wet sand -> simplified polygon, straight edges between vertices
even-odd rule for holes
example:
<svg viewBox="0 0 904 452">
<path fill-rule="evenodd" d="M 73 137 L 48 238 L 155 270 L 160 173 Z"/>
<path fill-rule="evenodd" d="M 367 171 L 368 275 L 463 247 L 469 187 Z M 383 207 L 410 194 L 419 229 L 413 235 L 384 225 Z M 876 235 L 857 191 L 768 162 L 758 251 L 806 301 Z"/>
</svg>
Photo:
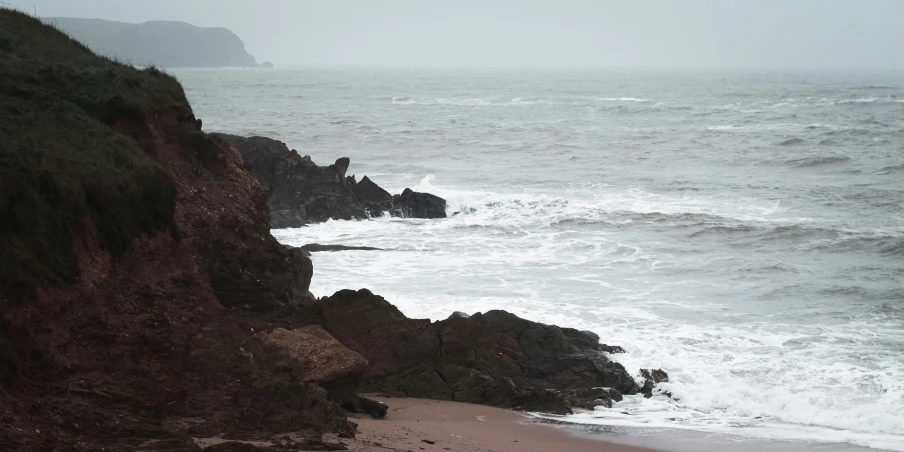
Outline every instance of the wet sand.
<svg viewBox="0 0 904 452">
<path fill-rule="evenodd" d="M 356 439 L 340 439 L 352 451 L 422 451 L 500 452 L 533 451 L 608 452 L 651 452 L 651 449 L 610 443 L 575 435 L 567 430 L 543 422 L 519 412 L 491 407 L 453 402 L 406 398 L 374 398 L 389 405 L 389 411 L 384 419 L 378 420 L 363 416 L 351 419 L 359 425 Z"/>
</svg>

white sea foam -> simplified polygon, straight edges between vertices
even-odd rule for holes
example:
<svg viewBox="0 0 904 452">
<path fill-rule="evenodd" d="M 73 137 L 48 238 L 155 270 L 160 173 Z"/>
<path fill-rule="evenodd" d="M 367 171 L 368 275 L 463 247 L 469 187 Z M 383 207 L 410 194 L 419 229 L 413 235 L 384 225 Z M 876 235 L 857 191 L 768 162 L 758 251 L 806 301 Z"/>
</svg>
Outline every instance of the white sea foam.
<svg viewBox="0 0 904 452">
<path fill-rule="evenodd" d="M 647 99 L 631 97 L 608 97 L 604 98 L 599 98 L 599 100 L 604 101 L 632 102 L 645 103 L 653 102 L 651 100 Z"/>
<path fill-rule="evenodd" d="M 388 250 L 315 253 L 312 292 L 325 296 L 338 289 L 368 287 L 414 317 L 444 318 L 454 311 L 477 312 L 501 307 L 530 319 L 596 331 L 606 343 L 624 346 L 629 353 L 613 356 L 633 373 L 642 368 L 663 368 L 671 376 L 666 388 L 676 399 L 629 397 L 614 408 L 574 416 L 579 422 L 669 427 L 761 437 L 846 442 L 901 451 L 904 360 L 904 314 L 902 298 L 900 183 L 900 98 L 889 92 L 857 91 L 882 80 L 788 83 L 782 78 L 736 78 L 729 83 L 701 83 L 706 77 L 550 76 L 523 74 L 467 76 L 448 74 L 362 76 L 356 72 L 179 71 L 196 113 L 211 130 L 276 136 L 321 164 L 347 154 L 359 175 L 367 174 L 392 193 L 408 187 L 446 197 L 450 218 L 435 221 L 384 217 L 362 222 L 332 221 L 299 229 L 274 231 L 281 241 L 298 245 L 311 242 L 377 246 Z M 602 97 L 600 89 L 618 93 L 658 93 L 652 104 L 639 97 Z M 775 146 L 791 136 L 805 140 L 798 146 Z"/>
<path fill-rule="evenodd" d="M 692 315 L 680 322 L 654 313 L 661 309 L 720 313 L 724 306 L 682 300 L 681 288 L 703 283 L 689 278 L 659 287 L 643 284 L 646 275 L 673 264 L 650 254 L 642 243 L 623 243 L 610 234 L 591 234 L 549 226 L 568 220 L 603 220 L 613 212 L 653 213 L 669 215 L 702 214 L 753 221 L 769 221 L 784 211 L 773 204 L 705 197 L 666 197 L 634 189 L 622 190 L 604 184 L 580 187 L 567 199 L 538 194 L 455 189 L 438 185 L 430 174 L 412 188 L 447 197 L 449 213 L 464 212 L 441 221 L 382 218 L 367 222 L 333 221 L 300 229 L 273 231 L 282 242 L 298 245 L 307 242 L 371 245 L 393 250 L 382 252 L 319 253 L 314 256 L 316 273 L 312 290 L 321 295 L 346 287 L 367 287 L 389 299 L 410 316 L 441 319 L 455 311 L 478 312 L 499 308 L 536 320 L 595 331 L 609 344 L 623 346 L 629 353 L 612 356 L 632 371 L 653 367 L 667 369 L 671 381 L 660 388 L 673 394 L 674 400 L 661 395 L 649 399 L 630 397 L 615 407 L 569 417 L 574 422 L 653 427 L 658 426 L 768 438 L 837 441 L 904 451 L 904 382 L 899 378 L 904 368 L 896 356 L 869 349 L 872 341 L 897 340 L 901 328 L 884 321 L 869 324 L 870 338 L 862 337 L 863 325 L 855 323 L 834 326 L 773 323 L 771 317 L 736 325 L 700 324 Z M 870 354 L 869 363 L 857 359 Z"/>
</svg>

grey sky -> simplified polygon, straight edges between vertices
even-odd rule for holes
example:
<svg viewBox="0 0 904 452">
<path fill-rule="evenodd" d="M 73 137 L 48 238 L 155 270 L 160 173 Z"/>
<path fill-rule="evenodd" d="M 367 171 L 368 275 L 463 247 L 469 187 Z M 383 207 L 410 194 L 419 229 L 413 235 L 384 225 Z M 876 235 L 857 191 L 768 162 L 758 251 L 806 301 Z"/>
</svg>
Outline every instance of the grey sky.
<svg viewBox="0 0 904 452">
<path fill-rule="evenodd" d="M 36 8 L 39 15 L 96 18 L 134 22 L 150 20 L 179 20 L 202 26 L 223 26 L 236 32 L 259 62 L 269 60 L 281 65 L 472 65 L 668 67 L 904 69 L 904 1 L 892 0 L 669 0 L 655 1 L 557 0 L 542 1 L 522 0 L 448 1 L 412 0 L 326 0 L 320 1 L 252 0 L 4 0 L 27 11 Z"/>
</svg>

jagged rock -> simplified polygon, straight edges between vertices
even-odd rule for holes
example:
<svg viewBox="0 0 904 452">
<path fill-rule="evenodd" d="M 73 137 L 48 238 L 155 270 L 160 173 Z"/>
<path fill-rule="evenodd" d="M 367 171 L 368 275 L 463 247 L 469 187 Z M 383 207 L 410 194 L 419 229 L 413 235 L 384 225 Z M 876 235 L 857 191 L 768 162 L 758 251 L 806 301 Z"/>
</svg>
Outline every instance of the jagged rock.
<svg viewBox="0 0 904 452">
<path fill-rule="evenodd" d="M 415 218 L 445 218 L 445 200 L 433 195 L 406 190 L 403 194 L 393 197 L 366 176 L 360 182 L 356 182 L 354 176 L 345 176 L 351 160 L 346 157 L 338 158 L 333 165 L 319 166 L 313 163 L 309 156 L 302 157 L 294 150 L 290 150 L 283 142 L 263 137 L 252 137 L 248 138 L 224 134 L 215 135 L 235 146 L 251 169 L 252 173 L 269 191 L 268 201 L 271 213 L 271 228 L 300 227 L 308 223 L 322 222 L 331 219 L 342 220 L 365 219 L 389 211 L 392 215 Z"/>
<path fill-rule="evenodd" d="M 410 189 L 406 188 L 401 195 L 394 195 L 392 201 L 393 205 L 390 211 L 391 215 L 407 218 L 425 218 L 429 219 L 446 218 L 446 201 L 440 197 L 427 193 L 415 192 Z"/>
<path fill-rule="evenodd" d="M 601 345 L 601 350 L 607 353 L 612 354 L 625 353 L 625 350 L 620 346 L 612 346 L 604 344 Z"/>
<path fill-rule="evenodd" d="M 644 384 L 640 388 L 639 392 L 643 394 L 645 398 L 652 398 L 654 386 L 660 383 L 668 382 L 668 377 L 667 373 L 660 369 L 648 370 L 650 369 L 641 369 L 641 374 L 644 380 Z"/>
<path fill-rule="evenodd" d="M 334 166 L 336 174 L 336 181 L 340 183 L 345 183 L 346 179 L 346 172 L 350 164 L 350 159 L 347 157 L 343 157 L 338 159 L 337 159 L 333 166 Z"/>
<path fill-rule="evenodd" d="M 591 388 L 575 390 L 568 394 L 567 398 L 572 406 L 580 407 L 586 409 L 593 409 L 598 406 L 603 406 L 611 409 L 613 402 L 617 402 L 622 400 L 622 394 L 617 390 L 610 388 L 596 387 L 598 388 Z"/>
<path fill-rule="evenodd" d="M 387 301 L 365 290 L 356 291 L 344 290 L 307 307 L 310 317 L 344 344 L 364 356 L 371 365 L 361 378 L 365 390 L 382 393 L 399 393 L 409 396 L 492 404 L 499 406 L 570 413 L 568 399 L 560 392 L 595 387 L 610 387 L 627 394 L 636 394 L 639 388 L 621 364 L 610 362 L 600 350 L 599 339 L 595 334 L 528 321 L 504 311 L 491 311 L 466 317 L 454 316 L 439 322 L 407 318 Z"/>
<path fill-rule="evenodd" d="M 284 209 L 280 210 L 270 210 L 270 227 L 274 229 L 293 228 L 301 227 L 307 224 L 305 216 L 297 209 Z"/>
<path fill-rule="evenodd" d="M 392 204 L 392 195 L 371 180 L 365 175 L 361 181 L 356 184 L 355 189 L 355 193 L 358 198 L 368 205 L 373 206 L 377 206 L 381 212 L 390 208 Z"/>
</svg>

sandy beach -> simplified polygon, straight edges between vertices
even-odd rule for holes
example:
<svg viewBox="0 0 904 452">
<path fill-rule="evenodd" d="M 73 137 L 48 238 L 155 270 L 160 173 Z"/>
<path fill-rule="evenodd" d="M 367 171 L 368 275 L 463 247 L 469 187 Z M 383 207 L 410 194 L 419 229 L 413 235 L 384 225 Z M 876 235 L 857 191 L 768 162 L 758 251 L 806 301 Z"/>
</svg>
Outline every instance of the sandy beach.
<svg viewBox="0 0 904 452">
<path fill-rule="evenodd" d="M 358 424 L 358 436 L 352 440 L 342 440 L 351 451 L 414 451 L 513 452 L 517 451 L 628 452 L 651 451 L 643 448 L 620 445 L 576 436 L 563 429 L 534 420 L 526 414 L 504 409 L 455 402 L 405 398 L 374 398 L 389 405 L 388 415 L 379 421 L 362 415 L 352 420 Z"/>
</svg>

